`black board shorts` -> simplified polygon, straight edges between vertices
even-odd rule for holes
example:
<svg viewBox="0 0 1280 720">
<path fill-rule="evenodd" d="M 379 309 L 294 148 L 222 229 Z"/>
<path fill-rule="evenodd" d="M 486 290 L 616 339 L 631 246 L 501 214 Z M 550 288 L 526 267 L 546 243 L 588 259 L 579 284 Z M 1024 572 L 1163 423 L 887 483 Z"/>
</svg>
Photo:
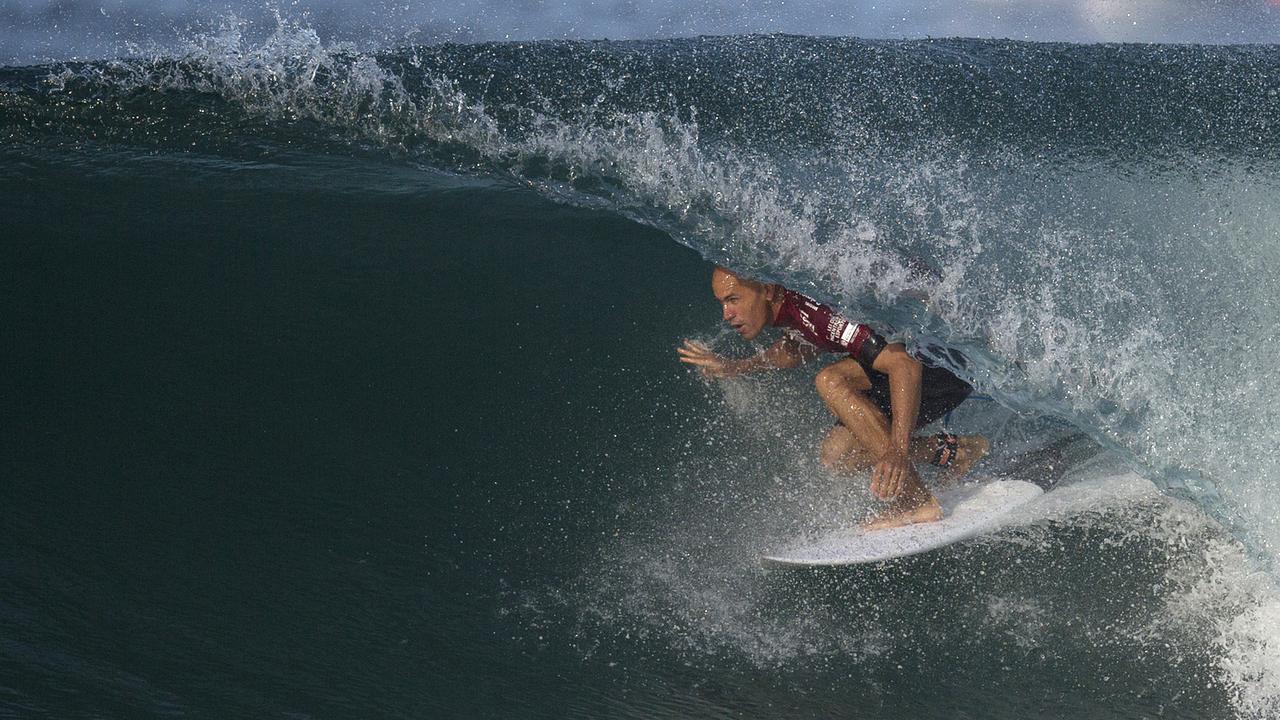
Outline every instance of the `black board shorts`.
<svg viewBox="0 0 1280 720">
<path fill-rule="evenodd" d="M 954 409 L 972 393 L 972 387 L 946 369 L 924 365 L 922 369 L 922 381 L 920 406 L 916 422 L 917 429 L 938 420 Z M 872 386 L 867 395 L 887 416 L 891 416 L 890 392 L 888 375 L 870 370 L 867 374 Z"/>
</svg>

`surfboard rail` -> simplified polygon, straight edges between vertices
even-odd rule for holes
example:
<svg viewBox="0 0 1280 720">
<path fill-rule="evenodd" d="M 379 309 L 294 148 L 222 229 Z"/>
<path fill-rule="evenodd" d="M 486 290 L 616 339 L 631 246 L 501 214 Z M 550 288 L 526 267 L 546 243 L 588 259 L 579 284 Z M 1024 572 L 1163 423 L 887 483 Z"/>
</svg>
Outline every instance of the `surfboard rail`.
<svg viewBox="0 0 1280 720">
<path fill-rule="evenodd" d="M 834 530 L 794 544 L 776 553 L 761 557 L 761 563 L 767 567 L 833 567 L 881 562 L 931 551 L 996 530 L 1013 511 L 1043 494 L 1044 490 L 1036 484 L 1019 480 L 994 480 L 956 488 L 936 495 L 944 511 L 944 517 L 941 521 L 875 530 L 866 530 L 859 528 Z"/>
</svg>

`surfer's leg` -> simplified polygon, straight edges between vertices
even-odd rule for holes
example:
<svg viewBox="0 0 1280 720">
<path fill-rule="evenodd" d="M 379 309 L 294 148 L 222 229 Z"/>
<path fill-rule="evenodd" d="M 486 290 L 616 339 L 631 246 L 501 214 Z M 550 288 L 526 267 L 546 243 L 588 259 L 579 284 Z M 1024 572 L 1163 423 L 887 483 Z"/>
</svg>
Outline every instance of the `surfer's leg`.
<svg viewBox="0 0 1280 720">
<path fill-rule="evenodd" d="M 990 444 L 982 435 L 958 436 L 946 432 L 936 435 L 913 438 L 910 452 L 915 463 L 927 462 L 941 467 L 944 484 L 954 483 L 964 476 L 974 464 L 989 451 Z M 887 510 L 863 525 L 863 529 L 874 530 L 910 524 L 936 521 L 942 519 L 941 509 L 932 495 L 923 503 L 906 496 L 908 491 L 904 491 Z"/>
<path fill-rule="evenodd" d="M 913 437 L 911 444 L 911 460 L 917 464 L 930 464 L 939 467 L 948 482 L 954 482 L 964 477 L 975 463 L 987 454 L 990 446 L 987 440 L 980 435 L 960 436 L 951 435 L 952 441 L 943 439 L 941 434 Z M 874 464 L 875 458 L 860 445 L 852 432 L 841 423 L 837 423 L 824 438 L 820 447 L 820 460 L 825 467 L 838 471 L 853 473 L 869 470 Z"/>
<path fill-rule="evenodd" d="M 945 454 L 937 450 L 944 442 L 937 436 L 911 438 L 911 461 L 918 465 L 924 462 L 945 468 L 948 473 L 963 475 L 982 455 L 986 455 L 987 440 L 979 436 L 956 437 L 954 450 L 947 445 Z M 841 423 L 837 423 L 823 439 L 817 456 L 827 468 L 853 473 L 872 469 L 877 459 L 860 444 L 850 429 Z"/>
<path fill-rule="evenodd" d="M 859 443 L 851 431 L 842 424 L 837 424 L 826 435 L 820 447 L 820 460 L 825 467 L 842 472 L 855 473 L 869 469 L 873 464 L 874 459 Z"/>
<path fill-rule="evenodd" d="M 983 436 L 958 436 L 945 432 L 918 439 L 919 446 L 913 443 L 913 461 L 926 462 L 942 469 L 941 478 L 946 482 L 954 482 L 964 477 L 974 465 L 990 451 L 990 444 Z M 921 403 L 917 419 L 917 428 L 944 419 L 972 394 L 971 386 L 944 368 L 925 366 L 922 377 Z M 883 388 L 876 387 L 870 392 L 879 401 L 888 397 L 887 382 Z"/>
<path fill-rule="evenodd" d="M 851 358 L 836 362 L 820 371 L 815 380 L 818 392 L 829 409 L 850 433 L 856 445 L 874 458 L 879 456 L 874 449 L 889 447 L 890 422 L 887 414 L 866 394 L 872 384 L 860 365 Z M 907 477 L 903 489 L 875 522 L 877 527 L 924 522 L 941 519 L 941 507 L 913 470 Z"/>
<path fill-rule="evenodd" d="M 928 456 L 925 461 L 941 468 L 941 480 L 947 484 L 954 483 L 966 476 L 971 468 L 990 451 L 990 443 L 986 438 L 980 435 L 959 436 L 945 432 L 932 436 L 916 439 L 913 443 L 913 456 L 918 458 L 922 455 Z"/>
</svg>

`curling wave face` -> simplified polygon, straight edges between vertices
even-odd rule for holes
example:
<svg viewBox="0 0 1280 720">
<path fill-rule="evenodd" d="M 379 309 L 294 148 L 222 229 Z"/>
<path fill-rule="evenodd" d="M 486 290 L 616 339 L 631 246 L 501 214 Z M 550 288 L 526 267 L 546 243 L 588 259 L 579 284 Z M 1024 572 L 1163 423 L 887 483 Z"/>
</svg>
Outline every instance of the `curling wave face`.
<svg viewBox="0 0 1280 720">
<path fill-rule="evenodd" d="M 1280 135 L 1280 57 L 1265 47 L 1082 46 L 963 40 L 891 42 L 773 36 L 625 42 L 549 42 L 403 48 L 372 54 L 323 43 L 312 31 L 285 23 L 265 41 L 246 40 L 235 25 L 199 40 L 182 56 L 0 70 L 0 132 L 11 156 L 70 145 L 198 151 L 249 160 L 266 141 L 320 154 L 336 149 L 531 187 L 560 202 L 608 211 L 658 228 L 708 259 L 794 287 L 879 326 L 963 375 L 1006 407 L 1068 421 L 1168 491 L 1197 502 L 1247 545 L 1254 561 L 1270 567 L 1280 555 L 1280 502 L 1271 488 L 1280 477 L 1277 342 L 1280 338 Z M 1239 699 L 1242 708 L 1268 707 L 1280 662 L 1266 655 L 1266 627 L 1278 604 L 1260 589 L 1221 636 L 1255 694 Z M 969 361 L 960 367 L 944 349 L 959 350 Z M 1227 592 L 1220 572 L 1213 592 Z"/>
</svg>

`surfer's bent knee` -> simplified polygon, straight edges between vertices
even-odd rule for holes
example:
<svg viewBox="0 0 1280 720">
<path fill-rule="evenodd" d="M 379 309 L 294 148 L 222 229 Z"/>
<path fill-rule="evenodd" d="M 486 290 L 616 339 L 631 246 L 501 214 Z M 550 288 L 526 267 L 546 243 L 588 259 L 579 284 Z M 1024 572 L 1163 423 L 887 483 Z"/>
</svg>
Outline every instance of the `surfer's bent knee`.
<svg viewBox="0 0 1280 720">
<path fill-rule="evenodd" d="M 847 359 L 832 364 L 819 371 L 815 377 L 815 386 L 820 396 L 824 398 L 829 397 L 832 393 L 843 389 L 863 392 L 871 388 L 871 383 L 862 367 L 855 360 Z"/>
</svg>

